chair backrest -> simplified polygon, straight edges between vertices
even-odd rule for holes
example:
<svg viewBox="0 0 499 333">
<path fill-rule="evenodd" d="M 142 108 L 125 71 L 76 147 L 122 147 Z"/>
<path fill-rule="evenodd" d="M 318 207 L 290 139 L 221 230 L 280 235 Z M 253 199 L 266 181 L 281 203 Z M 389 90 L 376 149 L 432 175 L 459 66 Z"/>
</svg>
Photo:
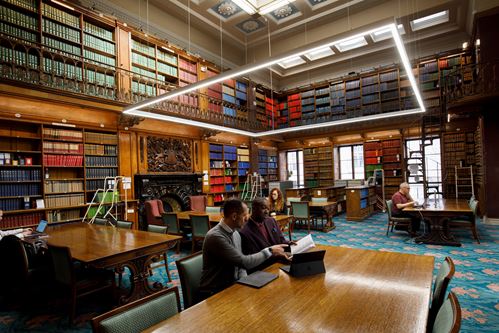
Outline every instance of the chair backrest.
<svg viewBox="0 0 499 333">
<path fill-rule="evenodd" d="M 220 207 L 208 206 L 205 208 L 205 212 L 208 213 L 219 213 L 221 212 L 221 208 Z"/>
<path fill-rule="evenodd" d="M 387 200 L 385 201 L 388 217 L 388 219 L 391 219 L 392 217 L 392 200 Z"/>
<path fill-rule="evenodd" d="M 15 235 L 6 235 L 0 241 L 0 254 L 1 258 L 0 263 L 4 271 L 0 274 L 1 281 L 6 284 L 3 286 L 11 286 L 13 285 L 20 286 L 28 279 L 29 266 L 29 262 L 26 250 L 20 239 Z"/>
<path fill-rule="evenodd" d="M 474 215 L 475 218 L 477 215 L 478 201 L 473 198 L 469 201 L 469 206 L 472 211 Z"/>
<path fill-rule="evenodd" d="M 292 209 L 292 213 L 295 218 L 299 218 L 308 219 L 310 215 L 309 212 L 309 203 L 307 202 L 291 202 Z"/>
<path fill-rule="evenodd" d="M 157 200 L 149 200 L 144 203 L 144 206 L 146 214 L 147 223 L 150 224 L 157 224 L 157 219 L 162 217 L 160 216 Z"/>
<path fill-rule="evenodd" d="M 449 283 L 453 276 L 455 272 L 455 267 L 453 262 L 450 257 L 446 257 L 442 263 L 437 273 L 435 280 L 434 287 L 430 309 L 429 322 L 431 323 L 435 320 L 436 315 L 443 303 L 445 298 L 446 293 Z"/>
<path fill-rule="evenodd" d="M 135 332 L 140 332 L 147 329 L 156 324 L 167 319 L 180 312 L 180 304 L 178 288 L 173 287 L 168 289 L 163 289 L 153 294 L 122 306 L 96 317 L 92 319 L 92 327 L 94 333 L 112 333 Z"/>
<path fill-rule="evenodd" d="M 168 227 L 168 232 L 172 234 L 176 234 L 180 233 L 180 227 L 177 214 L 175 213 L 166 213 L 162 215 L 162 218 L 164 225 Z"/>
<path fill-rule="evenodd" d="M 165 213 L 163 203 L 163 201 L 159 199 L 155 199 L 158 209 L 159 215 L 161 215 Z"/>
<path fill-rule="evenodd" d="M 195 237 L 204 237 L 210 228 L 209 221 L 209 216 L 207 215 L 190 215 L 190 219 L 192 228 L 192 236 Z"/>
<path fill-rule="evenodd" d="M 109 225 L 108 220 L 104 218 L 95 218 L 93 223 L 98 225 L 102 225 L 107 226 Z"/>
<path fill-rule="evenodd" d="M 431 329 L 431 333 L 458 333 L 460 329 L 461 323 L 461 310 L 459 302 L 457 298 L 453 292 L 450 292 L 448 298 L 442 305 L 439 310 L 434 323 Z"/>
<path fill-rule="evenodd" d="M 168 228 L 167 226 L 149 225 L 148 226 L 147 231 L 150 232 L 163 234 L 167 234 L 168 230 Z"/>
<path fill-rule="evenodd" d="M 199 290 L 201 276 L 203 264 L 202 252 L 201 251 L 176 261 L 176 265 L 178 270 L 178 274 L 180 279 L 183 297 L 184 310 L 200 301 Z"/>
<path fill-rule="evenodd" d="M 122 221 L 118 220 L 116 225 L 118 228 L 127 229 L 132 229 L 133 222 L 127 221 Z"/>
<path fill-rule="evenodd" d="M 201 212 L 205 212 L 205 209 L 207 205 L 207 197 L 203 195 L 199 196 L 191 196 L 189 197 L 190 201 L 190 208 L 192 211 Z"/>
<path fill-rule="evenodd" d="M 326 197 L 313 197 L 311 201 L 314 202 L 323 203 L 328 201 L 328 198 Z"/>
<path fill-rule="evenodd" d="M 68 247 L 52 245 L 48 244 L 48 250 L 52 261 L 54 272 L 56 282 L 70 286 L 74 284 L 74 271 L 71 253 L 70 249 Z"/>
</svg>

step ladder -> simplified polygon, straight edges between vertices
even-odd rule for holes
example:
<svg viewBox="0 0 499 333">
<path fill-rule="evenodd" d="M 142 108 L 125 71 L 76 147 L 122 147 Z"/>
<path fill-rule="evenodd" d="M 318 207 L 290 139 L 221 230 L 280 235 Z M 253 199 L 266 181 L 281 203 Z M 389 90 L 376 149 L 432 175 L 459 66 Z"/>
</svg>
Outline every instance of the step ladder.
<svg viewBox="0 0 499 333">
<path fill-rule="evenodd" d="M 87 218 L 92 207 L 97 207 L 96 213 L 88 221 L 89 224 L 92 224 L 98 216 L 101 209 L 105 209 L 105 212 L 102 216 L 102 218 L 106 219 L 110 216 L 114 221 L 118 221 L 118 208 L 117 204 L 119 200 L 119 198 L 116 194 L 119 188 L 119 183 L 123 181 L 123 176 L 117 176 L 115 177 L 107 177 L 104 179 L 103 188 L 100 188 L 95 192 L 91 202 L 89 203 L 85 214 L 81 222 L 85 222 Z M 127 205 L 127 191 L 124 185 L 125 191 L 125 221 L 127 218 Z M 105 202 L 105 199 L 108 198 L 109 193 L 111 197 L 111 202 Z M 115 225 L 108 220 L 109 225 L 113 226 Z M 103 195 L 99 200 L 99 194 Z"/>
<path fill-rule="evenodd" d="M 255 174 L 248 174 L 243 190 L 241 197 L 242 201 L 250 201 L 254 200 L 257 196 L 262 198 L 262 186 L 261 184 L 262 180 L 262 176 L 257 173 L 253 173 Z"/>
<path fill-rule="evenodd" d="M 463 199 L 468 199 L 475 196 L 474 191 L 473 170 L 472 166 L 463 167 L 455 166 L 455 181 L 456 195 L 456 199 L 462 198 Z"/>
</svg>

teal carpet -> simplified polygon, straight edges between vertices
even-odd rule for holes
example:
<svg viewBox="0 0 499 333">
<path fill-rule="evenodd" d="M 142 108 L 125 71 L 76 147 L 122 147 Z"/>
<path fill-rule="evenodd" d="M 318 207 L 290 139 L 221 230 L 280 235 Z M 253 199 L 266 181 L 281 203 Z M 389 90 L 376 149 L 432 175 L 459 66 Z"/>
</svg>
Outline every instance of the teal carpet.
<svg viewBox="0 0 499 333">
<path fill-rule="evenodd" d="M 470 233 L 463 230 L 455 233 L 463 244 L 461 248 L 414 244 L 404 232 L 395 232 L 386 237 L 386 215 L 377 214 L 363 222 L 346 222 L 344 215 L 335 217 L 336 229 L 326 234 L 319 232 L 312 232 L 316 243 L 337 246 L 408 253 L 435 256 L 435 271 L 446 256 L 451 256 L 456 266 L 456 272 L 449 288 L 457 294 L 461 305 L 463 318 L 461 332 L 499 332 L 499 226 L 479 225 L 480 245 L 473 241 Z M 35 294 L 26 302 L 17 301 L 0 304 L 0 332 L 91 332 L 90 319 L 95 316 L 110 309 L 111 305 L 94 298 L 83 298 L 78 304 L 77 318 L 74 326 L 69 326 L 66 315 L 67 307 L 53 296 L 58 290 L 49 289 L 39 294 Z M 178 255 L 172 250 L 169 254 L 170 273 L 173 281 L 167 283 L 167 286 L 180 285 L 174 261 L 188 254 L 187 249 Z M 150 279 L 164 283 L 168 280 L 164 268 L 154 269 L 154 276 Z M 299 231 L 294 234 L 294 238 L 300 238 L 307 233 Z"/>
</svg>

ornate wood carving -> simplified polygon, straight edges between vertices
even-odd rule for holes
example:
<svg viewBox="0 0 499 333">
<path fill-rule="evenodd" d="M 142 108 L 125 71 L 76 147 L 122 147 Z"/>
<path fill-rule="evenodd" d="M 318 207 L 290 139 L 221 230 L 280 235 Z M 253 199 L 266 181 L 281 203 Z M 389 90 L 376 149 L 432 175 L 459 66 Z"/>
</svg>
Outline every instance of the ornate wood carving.
<svg viewBox="0 0 499 333">
<path fill-rule="evenodd" d="M 131 115 L 124 114 L 120 114 L 119 118 L 118 119 L 118 125 L 121 127 L 126 128 L 130 128 L 136 125 L 145 120 L 145 118 Z"/>
<path fill-rule="evenodd" d="M 220 133 L 222 132 L 220 131 L 209 129 L 204 129 L 201 134 L 201 136 L 203 140 L 207 140 L 209 138 L 213 136 L 215 136 Z"/>
<path fill-rule="evenodd" d="M 193 172 L 192 157 L 192 140 L 181 139 L 177 138 L 161 138 L 148 136 L 147 139 L 147 158 L 148 172 Z"/>
</svg>

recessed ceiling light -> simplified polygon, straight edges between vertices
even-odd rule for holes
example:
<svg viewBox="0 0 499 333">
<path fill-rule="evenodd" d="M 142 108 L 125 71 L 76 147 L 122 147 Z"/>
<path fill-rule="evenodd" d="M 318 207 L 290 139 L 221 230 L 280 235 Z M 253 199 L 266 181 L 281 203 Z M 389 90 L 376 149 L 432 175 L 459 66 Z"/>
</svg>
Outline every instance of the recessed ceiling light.
<svg viewBox="0 0 499 333">
<path fill-rule="evenodd" d="M 386 28 L 388 29 L 384 29 L 376 31 L 370 34 L 370 35 L 374 42 L 377 42 L 391 38 L 392 38 L 392 34 L 390 28 Z M 405 30 L 403 24 L 397 24 L 397 29 L 400 35 L 404 35 L 405 34 Z"/>
<path fill-rule="evenodd" d="M 335 54 L 333 50 L 328 46 L 326 47 L 322 47 L 304 54 L 310 61 L 312 61 L 326 57 L 330 56 Z"/>
<path fill-rule="evenodd" d="M 271 2 L 268 4 L 261 7 L 258 11 L 260 15 L 264 15 L 269 13 L 283 6 L 295 1 L 296 0 L 276 0 L 272 2 Z"/>
<path fill-rule="evenodd" d="M 306 62 L 304 59 L 299 56 L 297 56 L 293 57 L 287 58 L 277 63 L 280 66 L 285 69 L 296 66 L 300 65 Z"/>
<path fill-rule="evenodd" d="M 444 23 L 449 21 L 449 10 L 447 10 L 436 13 L 420 18 L 410 21 L 411 28 L 414 32 L 415 31 L 423 29 L 440 24 Z"/>
<path fill-rule="evenodd" d="M 347 39 L 336 44 L 335 45 L 337 49 L 341 52 L 349 51 L 350 50 L 364 46 L 368 44 L 364 37 L 362 36 L 361 36 L 353 38 Z"/>
</svg>

